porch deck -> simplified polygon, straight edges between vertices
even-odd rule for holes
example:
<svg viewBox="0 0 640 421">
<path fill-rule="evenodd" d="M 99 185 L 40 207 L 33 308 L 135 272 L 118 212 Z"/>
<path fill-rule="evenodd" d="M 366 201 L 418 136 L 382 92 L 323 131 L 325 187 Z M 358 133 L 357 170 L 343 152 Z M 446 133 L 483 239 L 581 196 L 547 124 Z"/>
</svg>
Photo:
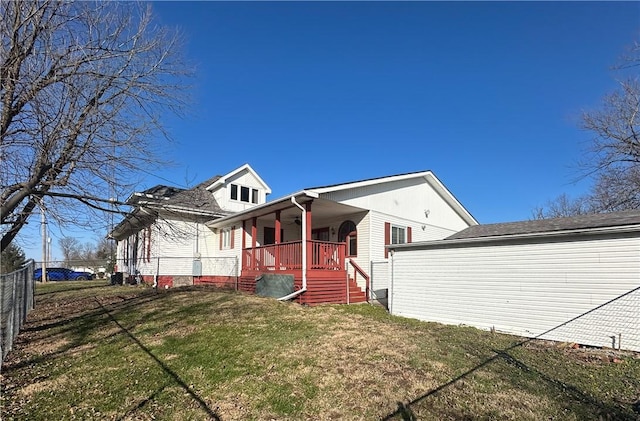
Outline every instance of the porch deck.
<svg viewBox="0 0 640 421">
<path fill-rule="evenodd" d="M 366 301 L 366 295 L 349 276 L 346 267 L 345 253 L 346 247 L 345 243 L 339 243 L 310 240 L 305 244 L 308 258 L 307 267 L 307 291 L 295 298 L 299 303 L 310 305 L 328 303 L 336 303 L 340 304 L 360 302 Z M 256 278 L 266 273 L 275 274 L 288 274 L 294 276 L 294 290 L 302 289 L 302 269 L 303 241 L 293 241 L 284 243 L 242 249 L 242 268 L 239 280 L 239 290 L 255 293 Z"/>
</svg>

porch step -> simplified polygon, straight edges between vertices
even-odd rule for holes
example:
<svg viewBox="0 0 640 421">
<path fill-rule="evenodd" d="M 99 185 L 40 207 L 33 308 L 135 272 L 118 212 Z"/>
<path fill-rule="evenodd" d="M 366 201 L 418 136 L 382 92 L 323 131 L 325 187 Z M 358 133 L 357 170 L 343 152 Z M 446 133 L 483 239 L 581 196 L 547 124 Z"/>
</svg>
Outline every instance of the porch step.
<svg viewBox="0 0 640 421">
<path fill-rule="evenodd" d="M 345 278 L 348 274 L 343 271 L 333 271 L 310 271 L 308 278 L 308 291 L 295 299 L 298 303 L 308 305 L 331 304 L 358 303 L 366 302 L 367 298 L 365 293 L 356 283 L 353 279 L 349 279 L 348 301 L 346 292 Z M 255 279 L 258 274 L 251 272 L 241 274 L 238 280 L 238 290 L 245 291 L 251 293 L 255 293 Z M 301 286 L 301 273 L 294 273 L 295 279 L 294 287 L 298 290 Z"/>
<path fill-rule="evenodd" d="M 362 290 L 353 279 L 350 275 L 349 278 L 349 303 L 356 303 L 365 302 L 367 301 L 366 297 L 366 293 L 362 291 Z"/>
</svg>

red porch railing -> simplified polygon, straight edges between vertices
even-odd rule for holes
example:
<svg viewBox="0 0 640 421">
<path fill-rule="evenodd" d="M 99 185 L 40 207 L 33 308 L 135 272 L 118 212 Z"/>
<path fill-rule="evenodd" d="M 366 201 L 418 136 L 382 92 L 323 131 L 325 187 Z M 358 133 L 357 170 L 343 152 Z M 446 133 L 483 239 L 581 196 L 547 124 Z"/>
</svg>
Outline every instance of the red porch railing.
<svg viewBox="0 0 640 421">
<path fill-rule="evenodd" d="M 243 249 L 243 270 L 258 271 L 297 270 L 302 269 L 302 251 L 303 253 L 302 241 L 293 241 L 284 243 L 261 246 L 254 248 L 249 248 Z M 337 243 L 308 240 L 311 247 L 311 254 L 308 264 L 308 269 L 313 270 L 345 270 L 345 243 Z"/>
</svg>

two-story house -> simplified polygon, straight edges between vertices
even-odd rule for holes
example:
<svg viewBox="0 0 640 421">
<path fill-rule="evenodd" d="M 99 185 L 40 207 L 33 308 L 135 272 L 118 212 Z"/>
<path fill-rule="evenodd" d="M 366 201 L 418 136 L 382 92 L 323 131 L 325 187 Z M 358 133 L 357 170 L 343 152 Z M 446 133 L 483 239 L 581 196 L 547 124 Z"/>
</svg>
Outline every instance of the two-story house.
<svg viewBox="0 0 640 421">
<path fill-rule="evenodd" d="M 387 245 L 441 239 L 478 223 L 430 170 L 304 189 L 267 203 L 268 187 L 248 164 L 226 175 L 209 180 L 190 190 L 181 190 L 160 186 L 132 196 L 129 201 L 136 209 L 113 230 L 112 237 L 118 240 L 118 258 L 122 263 L 120 269 L 130 275 L 139 273 L 146 282 L 154 281 L 163 286 L 205 283 L 233 286 L 237 289 L 254 292 L 258 282 L 273 275 L 291 278 L 291 292 L 280 298 L 293 298 L 305 304 L 359 302 L 371 299 L 384 300 L 387 287 Z"/>
</svg>

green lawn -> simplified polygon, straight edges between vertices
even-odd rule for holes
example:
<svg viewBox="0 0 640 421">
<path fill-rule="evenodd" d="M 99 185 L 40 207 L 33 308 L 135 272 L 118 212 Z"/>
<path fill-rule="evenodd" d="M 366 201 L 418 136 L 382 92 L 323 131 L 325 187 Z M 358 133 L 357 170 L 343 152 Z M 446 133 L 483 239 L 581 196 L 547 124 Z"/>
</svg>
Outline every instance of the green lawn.
<svg viewBox="0 0 640 421">
<path fill-rule="evenodd" d="M 242 420 L 299 419 L 542 420 L 637 420 L 640 416 L 640 359 L 637 354 L 581 349 L 534 341 L 519 344 L 522 339 L 464 327 L 445 326 L 389 316 L 382 308 L 368 305 L 306 307 L 208 287 L 155 291 L 146 287 L 104 285 L 104 281 L 48 283 L 37 287 L 36 306 L 2 369 L 2 420 L 104 420 Z"/>
</svg>

